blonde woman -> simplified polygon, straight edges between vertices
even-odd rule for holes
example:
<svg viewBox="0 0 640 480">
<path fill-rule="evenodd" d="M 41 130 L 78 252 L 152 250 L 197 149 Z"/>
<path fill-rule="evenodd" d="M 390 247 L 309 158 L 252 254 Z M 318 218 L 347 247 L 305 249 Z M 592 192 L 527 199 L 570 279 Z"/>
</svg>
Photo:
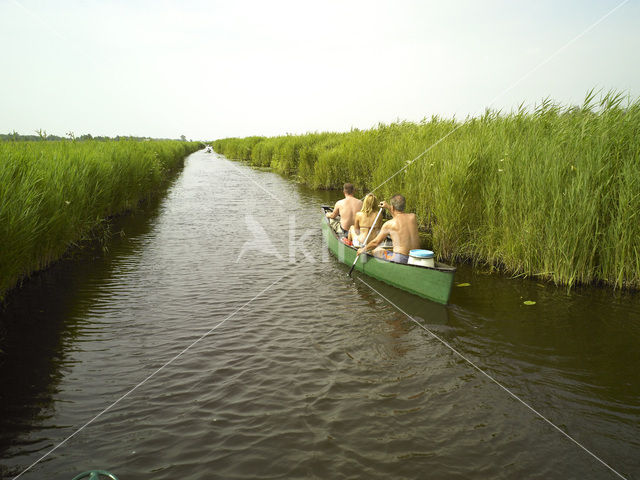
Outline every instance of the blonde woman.
<svg viewBox="0 0 640 480">
<path fill-rule="evenodd" d="M 354 224 L 350 228 L 348 234 L 348 240 L 356 247 L 362 247 L 370 229 L 373 230 L 369 238 L 374 239 L 379 232 L 382 222 L 382 215 L 378 220 L 377 225 L 373 225 L 378 211 L 377 207 L 377 200 L 374 194 L 367 194 L 364 199 L 362 207 L 360 211 L 356 213 Z"/>
</svg>

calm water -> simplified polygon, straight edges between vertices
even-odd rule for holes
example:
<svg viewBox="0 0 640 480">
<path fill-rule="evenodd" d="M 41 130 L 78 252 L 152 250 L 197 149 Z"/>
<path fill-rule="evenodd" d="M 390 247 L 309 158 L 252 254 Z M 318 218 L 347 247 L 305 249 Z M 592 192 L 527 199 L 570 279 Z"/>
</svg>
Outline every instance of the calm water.
<svg viewBox="0 0 640 480">
<path fill-rule="evenodd" d="M 120 221 L 108 253 L 85 252 L 82 259 L 61 263 L 14 294 L 0 315 L 0 478 L 12 478 L 137 385 L 132 392 L 20 478 L 68 479 L 89 468 L 108 468 L 123 479 L 282 478 L 599 478 L 617 478 L 614 474 L 396 310 L 361 281 L 347 278 L 348 268 L 327 255 L 320 232 L 320 204 L 336 201 L 336 193 L 308 191 L 273 173 L 254 170 L 202 151 L 189 157 L 184 170 L 159 206 Z M 627 478 L 640 478 L 640 296 L 587 288 L 570 293 L 528 280 L 510 279 L 461 267 L 455 280 L 472 284 L 454 289 L 449 307 L 440 306 L 364 277 L 367 282 L 476 363 Z"/>
</svg>

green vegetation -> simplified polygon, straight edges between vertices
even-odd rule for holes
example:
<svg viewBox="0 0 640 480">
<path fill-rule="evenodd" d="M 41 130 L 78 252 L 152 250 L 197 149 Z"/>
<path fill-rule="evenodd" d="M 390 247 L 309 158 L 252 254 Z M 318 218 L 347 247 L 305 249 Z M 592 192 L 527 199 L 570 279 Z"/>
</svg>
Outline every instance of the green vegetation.
<svg viewBox="0 0 640 480">
<path fill-rule="evenodd" d="M 12 141 L 16 142 L 29 141 L 44 141 L 48 142 L 65 140 L 67 139 L 75 141 L 83 141 L 98 140 L 102 141 L 115 140 L 130 140 L 147 141 L 153 139 L 149 137 L 121 136 L 110 137 L 106 136 L 93 136 L 90 134 L 84 134 L 77 136 L 72 132 L 67 132 L 66 137 L 62 137 L 55 135 L 49 134 L 44 130 L 41 129 L 34 132 L 36 134 L 27 135 L 19 134 L 18 132 L 14 131 L 4 134 L 0 133 L 0 141 Z M 186 137 L 182 134 L 181 140 L 186 141 Z M 156 138 L 156 140 L 172 140 L 170 139 L 164 139 Z"/>
<path fill-rule="evenodd" d="M 0 296 L 24 277 L 45 267 L 62 256 L 69 246 L 83 239 L 108 217 L 135 207 L 140 201 L 155 195 L 164 184 L 170 172 L 182 166 L 184 157 L 199 148 L 201 144 L 176 141 L 90 141 L 0 142 Z"/>
<path fill-rule="evenodd" d="M 379 197 L 388 198 L 397 191 L 406 195 L 409 210 L 418 213 L 421 228 L 429 234 L 431 246 L 441 259 L 467 259 L 490 264 L 517 275 L 537 276 L 570 286 L 577 283 L 603 282 L 618 287 L 640 288 L 640 143 L 640 101 L 627 101 L 622 94 L 610 93 L 598 97 L 591 91 L 582 106 L 568 107 L 545 100 L 532 111 L 522 108 L 509 114 L 487 111 L 484 115 L 461 122 L 434 117 L 418 124 L 406 122 L 382 125 L 367 131 L 353 130 L 346 133 L 314 133 L 296 136 L 232 138 L 213 141 L 214 149 L 230 158 L 243 160 L 257 166 L 269 166 L 314 188 L 337 189 L 346 181 L 352 181 L 363 194 L 374 189 Z M 413 163 L 407 164 L 447 134 L 450 134 Z M 405 170 L 384 183 L 391 175 L 406 166 Z"/>
</svg>

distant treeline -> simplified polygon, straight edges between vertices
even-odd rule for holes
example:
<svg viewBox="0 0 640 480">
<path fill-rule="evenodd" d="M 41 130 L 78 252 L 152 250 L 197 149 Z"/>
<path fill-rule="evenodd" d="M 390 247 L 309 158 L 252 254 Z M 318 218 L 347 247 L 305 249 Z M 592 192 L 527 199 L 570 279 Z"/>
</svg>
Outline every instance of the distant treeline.
<svg viewBox="0 0 640 480">
<path fill-rule="evenodd" d="M 109 137 L 107 136 L 93 136 L 90 134 L 84 134 L 77 136 L 71 133 L 64 137 L 48 134 L 45 132 L 38 132 L 32 135 L 22 135 L 15 132 L 4 134 L 0 134 L 0 141 L 15 141 L 19 142 L 30 141 L 57 141 L 68 140 L 81 141 L 98 140 L 96 141 L 123 140 L 148 141 L 153 140 L 174 140 L 172 139 L 154 139 L 150 137 L 122 136 Z M 183 137 L 181 140 L 186 141 Z"/>
<path fill-rule="evenodd" d="M 418 214 L 421 228 L 430 235 L 432 247 L 440 258 L 469 259 L 498 266 L 511 273 L 550 279 L 559 284 L 602 282 L 617 287 L 640 288 L 640 103 L 615 92 L 600 95 L 590 92 L 581 106 L 564 106 L 547 99 L 532 109 L 522 108 L 508 114 L 490 111 L 479 117 L 458 121 L 433 117 L 419 123 L 403 122 L 343 133 L 315 133 L 274 137 L 227 138 L 213 142 L 214 150 L 232 159 L 244 160 L 255 166 L 268 166 L 314 188 L 337 189 L 346 181 L 354 183 L 362 195 L 372 190 L 382 199 L 400 191 L 407 197 L 408 209 Z"/>
<path fill-rule="evenodd" d="M 170 174 L 182 166 L 185 156 L 203 146 L 197 142 L 171 141 L 141 141 L 122 139 L 118 141 L 93 141 L 0 142 L 0 298 L 10 288 L 33 272 L 44 268 L 62 256 L 69 247 L 86 238 L 91 238 L 108 217 L 136 207 L 140 201 L 158 195 Z"/>
</svg>

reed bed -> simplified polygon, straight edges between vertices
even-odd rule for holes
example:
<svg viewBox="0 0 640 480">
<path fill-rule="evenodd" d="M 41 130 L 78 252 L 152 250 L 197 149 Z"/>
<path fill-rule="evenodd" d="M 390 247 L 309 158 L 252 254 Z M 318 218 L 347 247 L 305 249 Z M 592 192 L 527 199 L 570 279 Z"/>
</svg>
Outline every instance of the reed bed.
<svg viewBox="0 0 640 480">
<path fill-rule="evenodd" d="M 228 138 L 213 142 L 214 149 L 229 158 L 242 160 L 257 166 L 268 166 L 314 188 L 337 189 L 346 181 L 353 182 L 362 194 L 375 189 L 378 196 L 388 198 L 397 191 L 407 196 L 408 210 L 418 213 L 421 229 L 428 233 L 430 244 L 440 259 L 467 260 L 489 264 L 516 275 L 540 277 L 564 285 L 603 283 L 619 288 L 640 288 L 640 135 L 640 102 L 615 92 L 597 95 L 590 91 L 581 106 L 565 106 L 546 99 L 531 109 L 524 108 L 505 114 L 493 111 L 461 122 L 433 117 L 418 123 L 402 122 L 343 133 L 316 133 L 271 137 Z M 399 174 L 383 184 L 392 175 L 452 130 L 451 134 Z"/>
<path fill-rule="evenodd" d="M 6 291 L 31 273 L 44 268 L 62 256 L 69 246 L 85 238 L 110 216 L 134 208 L 141 201 L 157 194 L 171 172 L 182 166 L 184 157 L 199 148 L 198 142 L 120 140 L 116 141 L 81 141 L 0 142 L 0 299 Z"/>
</svg>

